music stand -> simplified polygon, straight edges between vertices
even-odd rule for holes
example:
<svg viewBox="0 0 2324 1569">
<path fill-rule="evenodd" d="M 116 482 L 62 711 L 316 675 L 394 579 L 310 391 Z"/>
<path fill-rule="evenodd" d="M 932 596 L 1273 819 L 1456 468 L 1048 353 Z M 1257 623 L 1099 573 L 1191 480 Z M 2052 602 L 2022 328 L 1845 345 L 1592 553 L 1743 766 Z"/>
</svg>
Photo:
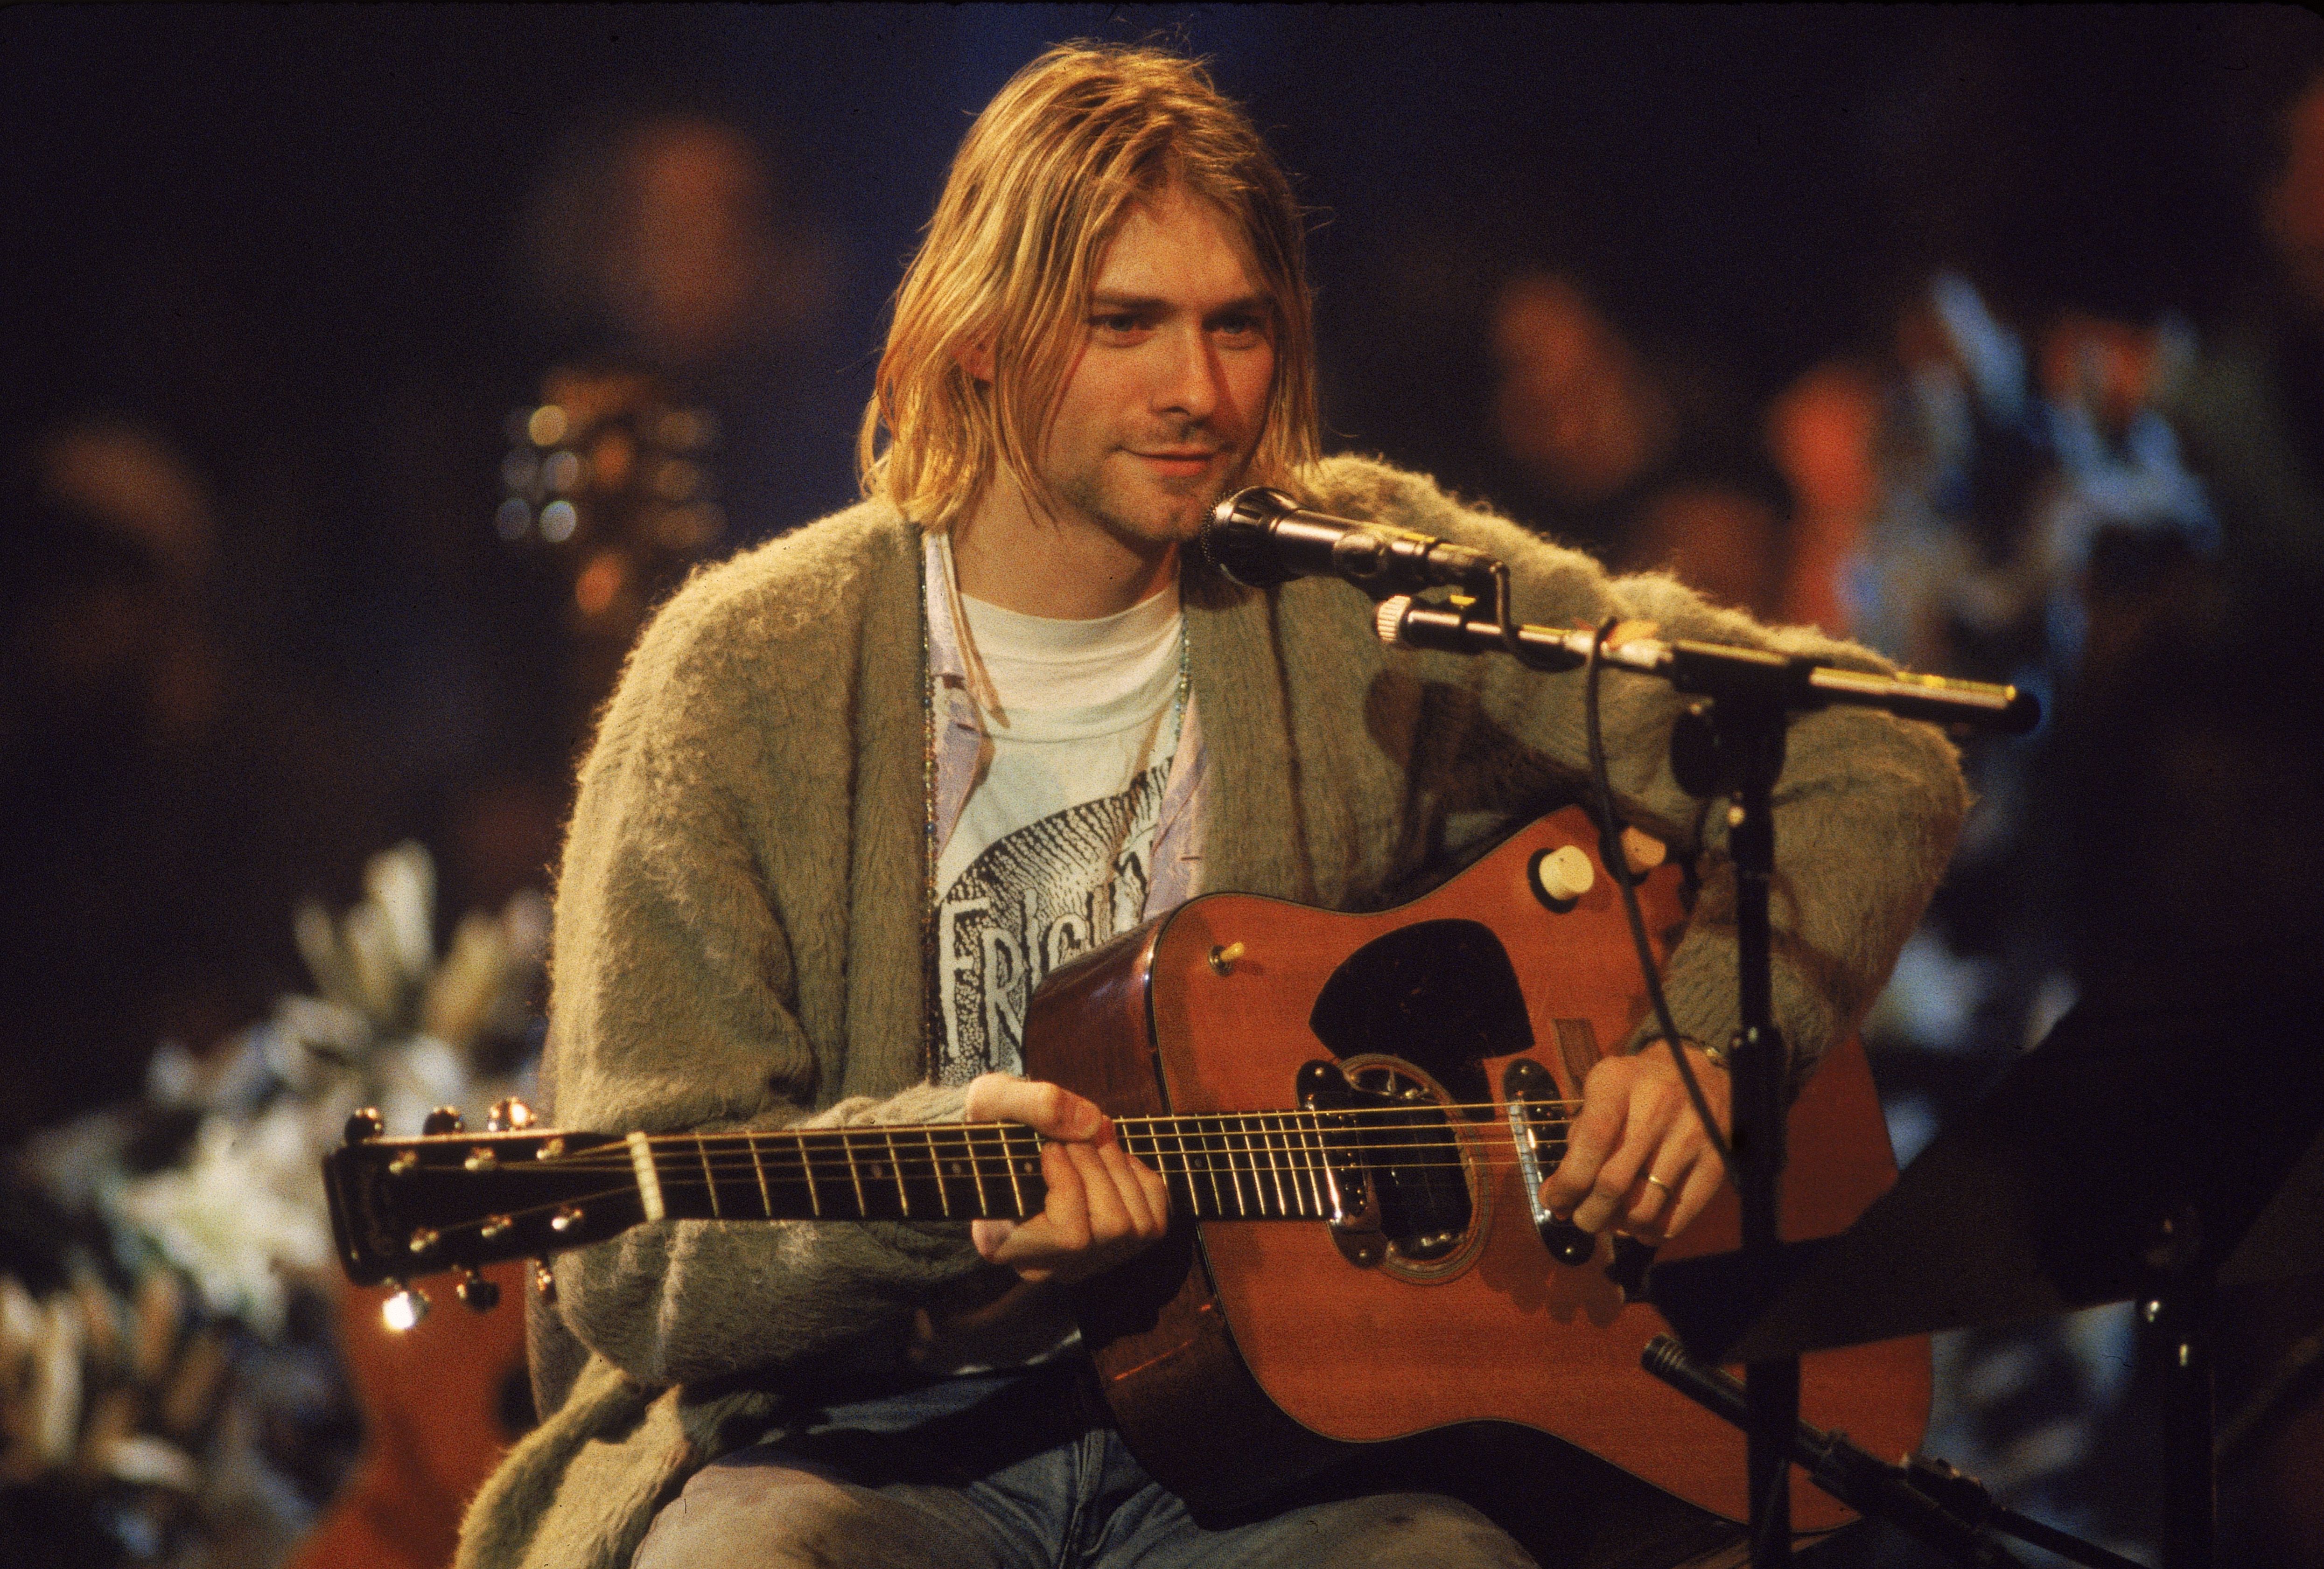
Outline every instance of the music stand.
<svg viewBox="0 0 2324 1569">
<path fill-rule="evenodd" d="M 2211 1305 L 2218 1288 L 2292 1278 L 2324 1268 L 2324 1052 L 2285 1023 L 2293 1007 L 2079 1008 L 1976 1106 L 1948 1126 L 1848 1232 L 1817 1243 L 1787 1245 L 1773 1268 L 1751 1269 L 1736 1252 L 1655 1266 L 1650 1295 L 1697 1362 L 1747 1362 L 1910 1335 L 2002 1323 L 2134 1298 L 2167 1349 L 2164 1425 L 2164 1569 L 2200 1569 L 2210 1562 L 2213 1501 Z"/>
</svg>

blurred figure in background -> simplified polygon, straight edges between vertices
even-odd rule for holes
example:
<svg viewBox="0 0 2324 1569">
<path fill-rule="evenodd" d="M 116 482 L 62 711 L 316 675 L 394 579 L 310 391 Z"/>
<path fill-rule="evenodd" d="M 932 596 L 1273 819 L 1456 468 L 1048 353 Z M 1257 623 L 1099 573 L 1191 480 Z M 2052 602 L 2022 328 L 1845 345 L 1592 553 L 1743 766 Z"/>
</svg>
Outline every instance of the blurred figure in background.
<svg viewBox="0 0 2324 1569">
<path fill-rule="evenodd" d="M 1491 417 L 1499 445 L 1543 504 L 1518 511 L 1559 538 L 1591 549 L 1621 570 L 1670 570 L 1715 601 L 1769 617 L 1776 608 L 1782 498 L 1777 479 L 1734 433 L 1709 379 L 1637 349 L 1572 275 L 1536 270 L 1520 272 L 1505 283 L 1492 307 L 1491 341 L 1499 375 Z"/>
<path fill-rule="evenodd" d="M 449 880 L 475 903 L 497 904 L 520 886 L 544 884 L 581 748 L 646 613 L 698 559 L 767 532 L 766 518 L 814 516 L 852 495 L 848 430 L 828 413 L 834 401 L 809 368 L 835 361 L 820 333 L 835 289 L 832 242 L 794 203 L 776 162 L 734 123 L 691 110 L 607 113 L 570 133 L 547 167 L 520 222 L 517 307 L 537 324 L 548 368 L 509 424 L 497 515 L 461 519 L 463 529 L 495 528 L 514 578 L 498 598 L 470 611 L 485 638 L 509 646 L 495 670 L 530 672 L 527 702 L 512 705 L 452 788 L 445 810 Z"/>
<path fill-rule="evenodd" d="M 2077 857 L 2124 855 L 2083 830 L 2119 787 L 2121 735 L 2098 776 L 2066 779 L 2062 741 L 2081 721 L 2088 670 L 2110 663 L 2123 583 L 2217 555 L 2218 527 L 2159 408 L 2191 362 L 2192 331 L 2172 314 L 2136 323 L 2060 306 L 2029 343 L 1966 275 L 1941 271 L 1903 305 L 1886 359 L 1829 361 L 1801 376 L 1769 408 L 1766 439 L 1799 500 L 1783 596 L 1788 614 L 1864 639 L 1914 668 L 2022 685 L 2041 693 L 2052 719 L 2030 739 L 1967 738 L 1963 758 L 1979 797 L 1944 885 L 1867 1026 L 1901 1160 L 1907 1160 L 2053 1025 L 2091 982 L 2086 954 L 2076 949 Z M 2152 1528 L 2157 1418 L 2134 1378 L 2134 1321 L 2126 1307 L 1938 1337 L 1939 1402 L 1927 1446 L 1980 1477 L 2015 1506 L 2131 1551 Z"/>
<path fill-rule="evenodd" d="M 12 1087 L 0 1104 L 0 1145 L 43 1124 L 135 1092 L 155 1044 L 171 1039 L 198 1054 L 265 1010 L 300 975 L 286 918 L 299 898 L 362 856 L 367 819 L 360 744 L 304 684 L 272 668 L 226 613 L 220 528 L 211 486 L 171 439 L 138 422 L 88 417 L 51 427 L 21 457 L 0 534 L 5 600 L 0 677 L 0 799 L 10 803 L 0 833 L 0 971 L 8 1000 L 0 1041 Z"/>
<path fill-rule="evenodd" d="M 2050 700 L 2051 722 L 2027 741 L 1972 745 L 1965 760 L 1981 796 L 1944 887 L 1868 1027 L 1904 1156 L 2079 997 L 2127 1017 L 2208 1016 L 2249 1051 L 2308 1048 L 2233 1023 L 2296 1007 L 2305 978 L 2324 970 L 2324 749 L 2312 718 L 2324 705 L 2324 668 L 2306 629 L 2324 583 L 2324 82 L 2292 97 L 2259 204 L 2275 266 L 2210 345 L 2169 311 L 2135 317 L 2061 300 L 2022 336 L 1964 276 L 1940 273 L 1900 317 L 1894 372 L 1837 362 L 1806 375 L 1770 411 L 1769 440 L 1801 500 L 1785 605 L 1923 669 L 2035 686 Z M 1942 1337 L 1940 1387 L 1955 1392 L 1930 1442 L 2016 1502 L 2129 1546 L 2150 1525 L 2157 1416 L 2132 1370 L 2128 1313 L 2103 1308 L 2048 1325 Z M 2324 1289 L 2310 1280 L 2254 1288 L 2225 1303 L 2219 1337 L 2223 1561 L 2290 1567 L 2324 1556 L 2314 1475 L 2324 1447 Z"/>
<path fill-rule="evenodd" d="M 2160 684 L 2170 698 L 2138 794 L 2123 805 L 2186 825 L 2122 867 L 2122 879 L 2186 870 L 2202 878 L 2203 962 L 2175 967 L 2189 981 L 2304 996 L 2324 967 L 2317 939 L 2324 911 L 2324 665 L 2312 635 L 2316 607 L 2324 601 L 2324 77 L 2310 50 L 2310 73 L 2277 116 L 2256 203 L 2272 263 L 2169 406 L 2174 425 L 2216 507 L 2222 536 L 2219 561 L 2186 588 L 2131 600 L 2111 618 L 2115 678 L 2092 693 L 2100 722 L 2126 731 Z M 2313 1277 L 2233 1294 L 2224 1301 L 2219 1381 L 2224 1560 L 2280 1569 L 2324 1561 L 2324 1284 Z M 2121 946 L 2126 961 L 2151 959 L 2170 929 L 2147 899 L 2134 914 L 2093 922 L 2085 942 Z M 2313 1051 L 2313 1041 L 2260 1042 L 2280 1051 Z M 2085 757 L 2096 767 L 2102 728 Z M 2103 621 L 2093 608 L 2093 657 Z"/>
<path fill-rule="evenodd" d="M 791 205 L 777 170 L 760 146 L 733 124 L 690 112 L 641 114 L 578 133 L 540 187 L 525 223 L 531 303 L 550 328 L 558 356 L 512 454 L 502 536 L 551 547 L 569 581 L 576 733 L 606 693 L 647 610 L 706 549 L 765 532 L 765 518 L 807 516 L 847 494 L 814 492 L 816 467 L 802 459 L 796 383 L 806 380 L 802 353 L 834 296 L 830 244 Z M 834 430 L 828 469 L 845 484 L 844 436 Z"/>
</svg>

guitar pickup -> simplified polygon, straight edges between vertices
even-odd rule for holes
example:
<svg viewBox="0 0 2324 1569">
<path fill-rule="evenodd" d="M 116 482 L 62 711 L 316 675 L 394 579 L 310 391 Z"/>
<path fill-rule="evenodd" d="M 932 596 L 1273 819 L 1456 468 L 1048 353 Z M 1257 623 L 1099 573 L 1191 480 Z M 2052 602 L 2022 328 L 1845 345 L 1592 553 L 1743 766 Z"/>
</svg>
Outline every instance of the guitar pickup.
<svg viewBox="0 0 2324 1569">
<path fill-rule="evenodd" d="M 1597 1240 L 1589 1233 L 1554 1216 L 1541 1197 L 1542 1183 L 1563 1159 L 1567 1145 L 1568 1115 L 1554 1077 L 1536 1061 L 1520 1057 L 1510 1061 L 1504 1073 L 1504 1092 L 1508 1123 L 1531 1216 L 1541 1242 L 1554 1259 L 1572 1267 L 1586 1263 L 1596 1254 Z"/>
<path fill-rule="evenodd" d="M 1357 1151 L 1356 1140 L 1348 1139 L 1336 1145 L 1327 1140 L 1323 1172 L 1331 1212 L 1326 1223 L 1334 1243 L 1349 1262 L 1366 1269 L 1381 1263 L 1386 1251 L 1379 1194 Z M 1359 1096 L 1337 1064 L 1318 1060 L 1304 1064 L 1295 1082 L 1302 1108 L 1315 1113 L 1345 1112 L 1357 1106 Z"/>
</svg>

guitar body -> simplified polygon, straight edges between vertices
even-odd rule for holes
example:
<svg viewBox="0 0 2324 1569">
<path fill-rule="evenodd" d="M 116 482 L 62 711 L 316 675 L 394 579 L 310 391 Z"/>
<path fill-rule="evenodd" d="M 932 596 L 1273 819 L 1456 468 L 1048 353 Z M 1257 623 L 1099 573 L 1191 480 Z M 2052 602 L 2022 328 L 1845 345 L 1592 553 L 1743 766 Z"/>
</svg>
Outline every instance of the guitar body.
<svg viewBox="0 0 2324 1569">
<path fill-rule="evenodd" d="M 1557 1262 L 1536 1230 L 1509 1141 L 1504 1090 L 1512 1060 L 1537 1061 L 1568 1098 L 1600 1052 L 1616 1048 L 1648 1009 L 1618 889 L 1598 858 L 1589 819 L 1575 808 L 1536 822 L 1425 898 L 1380 913 L 1341 914 L 1245 895 L 1206 895 L 1052 976 L 1035 999 L 1026 1031 L 1027 1073 L 1083 1092 L 1116 1116 L 1204 1114 L 1297 1105 L 1302 1066 L 1323 1060 L 1399 1098 L 1475 1108 L 1444 1113 L 1466 1154 L 1464 1224 L 1424 1236 L 1410 1256 L 1354 1261 L 1327 1222 L 1199 1219 L 1079 1294 L 1084 1333 L 1121 1432 L 1146 1468 L 1201 1511 L 1247 1506 L 1360 1445 L 1476 1421 L 1515 1422 L 1586 1450 L 1692 1505 L 1738 1522 L 1748 1519 L 1742 1436 L 1641 1369 L 1642 1348 L 1669 1327 L 1650 1305 L 1625 1299 L 1609 1240 L 1580 1264 Z M 1831 1051 L 1793 1108 L 1782 1234 L 1796 1241 L 1839 1233 L 1894 1182 L 1896 1171 L 1862 1050 L 1851 1041 Z M 1924 1336 L 1812 1355 L 1802 1363 L 1802 1416 L 1885 1455 L 1906 1454 L 1921 1441 L 1930 1398 L 1929 1345 Z M 1730 1188 L 1661 1258 L 1722 1252 L 1739 1246 L 1739 1210 Z M 1589 889 L 1553 907 L 1533 890 L 1532 864 L 1570 845 L 1591 858 Z M 1639 890 L 1657 952 L 1683 921 L 1676 868 L 1662 866 Z M 1792 1520 L 1803 1535 L 1828 1530 L 1854 1517 L 1794 1472 Z M 1507 963 L 1481 951 L 1472 922 L 1497 939 Z"/>
</svg>

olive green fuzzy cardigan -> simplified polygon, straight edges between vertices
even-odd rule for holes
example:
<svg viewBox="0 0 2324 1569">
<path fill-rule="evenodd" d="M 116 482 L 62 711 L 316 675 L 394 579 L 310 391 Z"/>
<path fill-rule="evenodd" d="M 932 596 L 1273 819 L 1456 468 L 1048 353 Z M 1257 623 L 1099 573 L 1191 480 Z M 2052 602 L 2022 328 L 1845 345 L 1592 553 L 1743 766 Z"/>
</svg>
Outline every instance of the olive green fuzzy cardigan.
<svg viewBox="0 0 2324 1569">
<path fill-rule="evenodd" d="M 557 895 L 550 1068 L 559 1124 L 615 1131 L 788 1124 L 806 1117 L 918 1122 L 958 1116 L 959 1095 L 924 1087 L 925 725 L 919 530 L 882 503 L 868 502 L 694 576 L 640 641 L 584 769 Z M 1190 667 L 1211 768 L 1201 884 L 1342 908 L 1361 905 L 1511 820 L 1580 793 L 1586 757 L 1579 674 L 1543 676 L 1503 660 L 1388 650 L 1373 637 L 1370 601 L 1343 583 L 1304 579 L 1262 595 L 1189 566 L 1185 584 Z M 963 1225 L 656 1223 L 558 1261 L 559 1314 L 593 1354 L 561 1407 L 520 1445 L 473 1504 L 459 1563 L 466 1569 L 624 1569 L 653 1512 L 697 1465 L 780 1419 L 779 1389 L 832 1388 L 894 1363 L 917 1306 L 934 1289 L 979 1267 Z M 1966 803 L 1953 755 L 1936 731 L 1865 711 L 1832 711 L 1797 722 L 1777 796 L 1777 1014 L 1796 1052 L 1812 1057 L 1867 1007 L 1939 878 Z M 1658 622 L 1664 635 L 1775 647 L 1874 668 L 1863 650 L 1712 609 L 1664 576 L 1612 580 L 1591 560 L 1451 500 L 1425 478 L 1343 457 L 1309 476 L 1314 504 L 1473 544 L 1513 564 L 1521 619 L 1572 626 L 1615 614 Z M 1679 701 L 1659 682 L 1609 674 L 1603 719 L 1616 787 L 1629 819 L 1690 854 L 1709 852 L 1704 893 L 1666 974 L 1675 1021 L 1692 1037 L 1723 1041 L 1736 1024 L 1731 877 L 1719 854 L 1724 821 L 1671 778 L 1666 739 Z"/>
</svg>

